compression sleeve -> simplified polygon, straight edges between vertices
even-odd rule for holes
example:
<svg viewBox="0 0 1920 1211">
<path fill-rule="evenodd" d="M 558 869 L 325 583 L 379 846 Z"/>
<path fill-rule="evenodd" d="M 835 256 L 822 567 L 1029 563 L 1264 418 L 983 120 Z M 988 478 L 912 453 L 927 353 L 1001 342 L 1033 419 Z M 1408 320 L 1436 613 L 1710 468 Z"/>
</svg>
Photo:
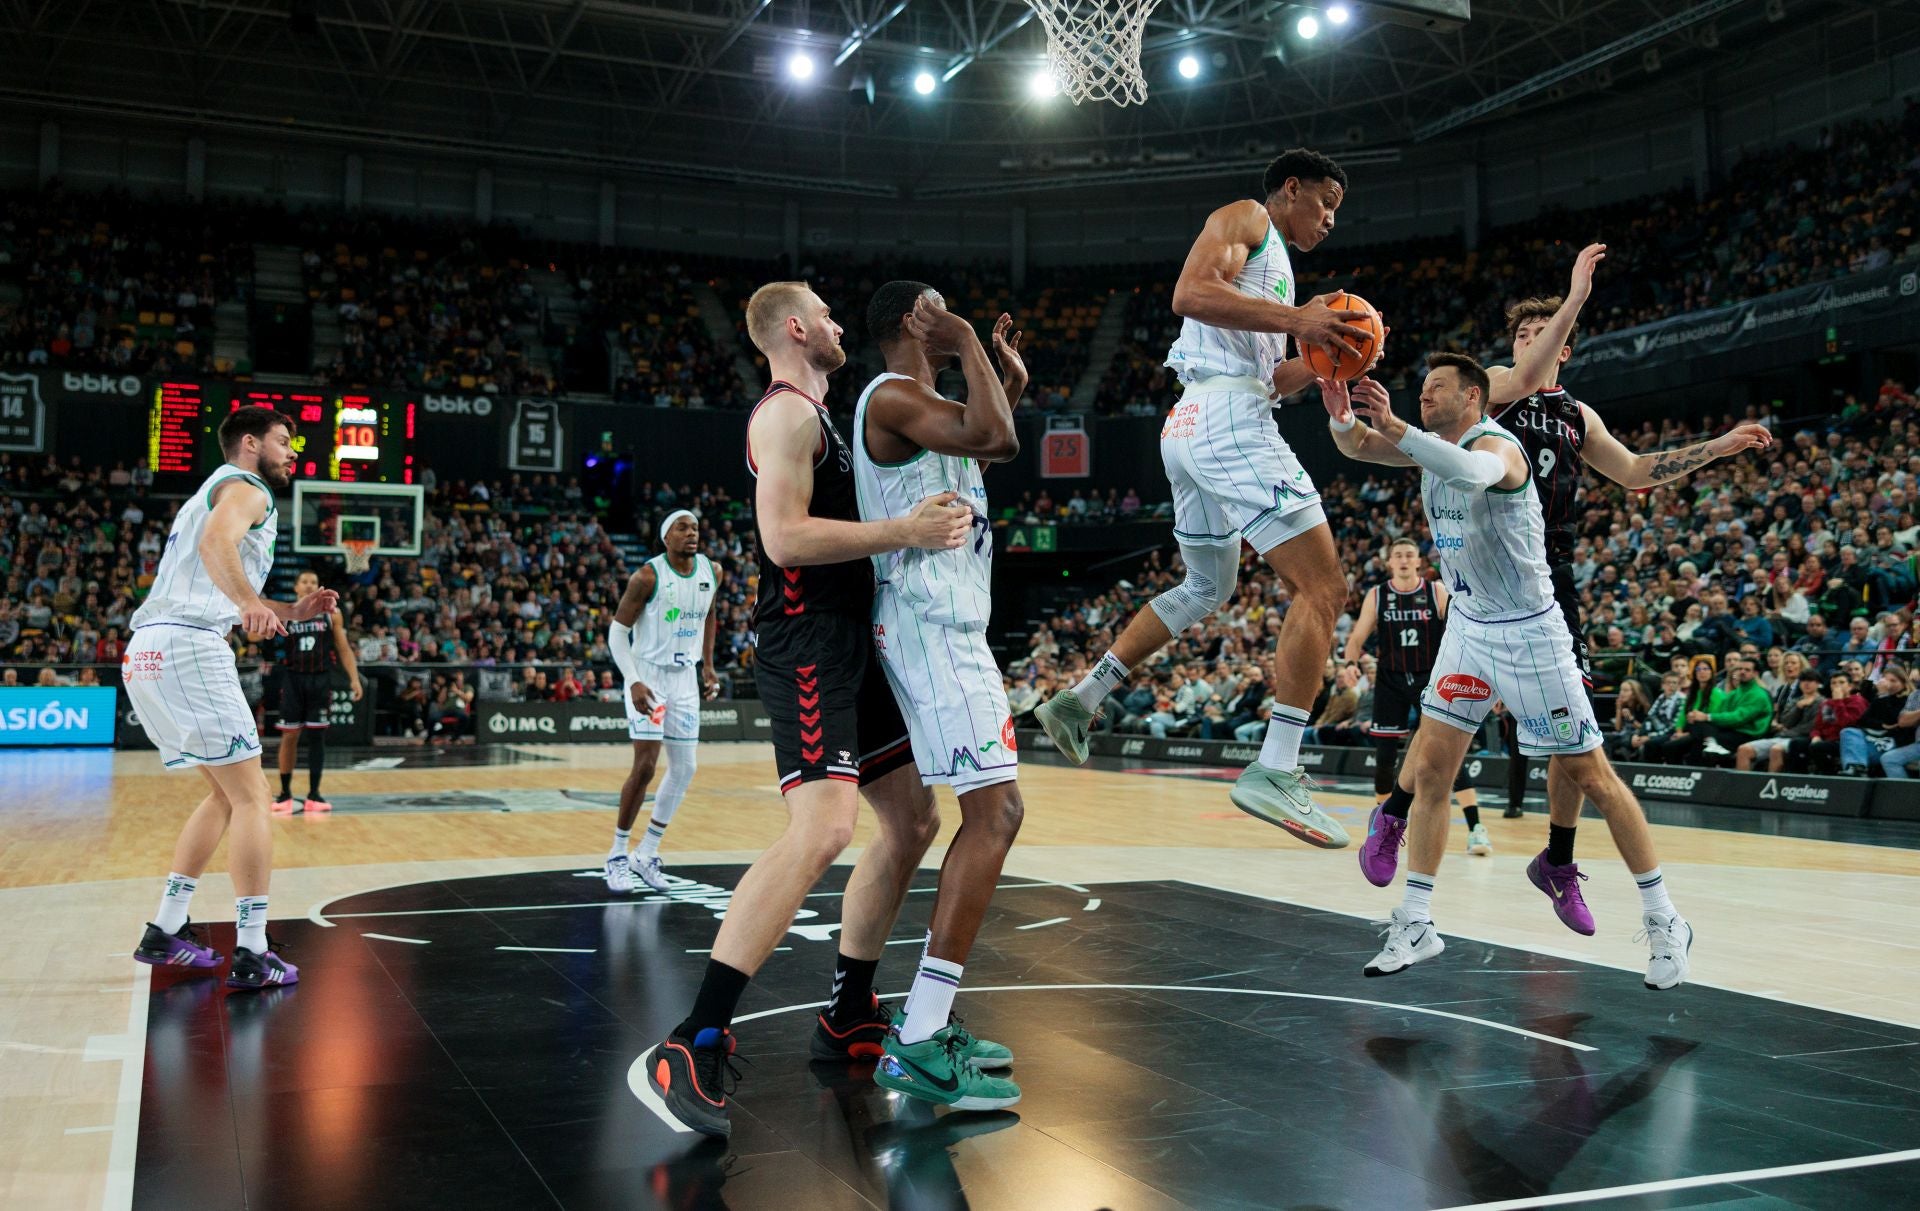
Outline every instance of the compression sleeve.
<svg viewBox="0 0 1920 1211">
<path fill-rule="evenodd" d="M 1410 426 L 1396 444 L 1402 452 L 1450 486 L 1469 491 L 1485 490 L 1496 486 L 1507 474 L 1507 466 L 1499 456 L 1489 451 L 1474 450 L 1451 444 L 1419 428 Z"/>
<path fill-rule="evenodd" d="M 615 621 L 610 626 L 608 641 L 611 656 L 626 683 L 638 680 L 637 669 L 632 656 L 632 629 Z"/>
</svg>

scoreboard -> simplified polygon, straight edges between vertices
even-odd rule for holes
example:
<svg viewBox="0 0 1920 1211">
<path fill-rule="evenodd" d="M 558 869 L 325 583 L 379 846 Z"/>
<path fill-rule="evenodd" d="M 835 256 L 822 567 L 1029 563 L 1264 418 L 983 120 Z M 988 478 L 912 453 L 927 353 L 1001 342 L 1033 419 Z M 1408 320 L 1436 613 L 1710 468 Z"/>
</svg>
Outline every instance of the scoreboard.
<svg viewBox="0 0 1920 1211">
<path fill-rule="evenodd" d="M 250 384 L 169 380 L 153 385 L 148 428 L 149 465 L 159 475 L 203 476 L 225 461 L 217 439 L 219 426 L 229 414 L 243 407 L 271 407 L 295 420 L 295 476 L 343 482 L 415 483 L 414 448 L 419 402 L 312 388 L 270 389 Z"/>
</svg>

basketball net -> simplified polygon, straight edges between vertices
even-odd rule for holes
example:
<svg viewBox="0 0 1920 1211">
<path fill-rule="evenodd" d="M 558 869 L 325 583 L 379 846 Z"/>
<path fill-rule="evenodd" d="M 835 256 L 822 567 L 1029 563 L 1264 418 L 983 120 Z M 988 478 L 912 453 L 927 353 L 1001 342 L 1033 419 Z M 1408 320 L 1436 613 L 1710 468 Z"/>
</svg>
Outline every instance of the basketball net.
<svg viewBox="0 0 1920 1211">
<path fill-rule="evenodd" d="M 1047 31 L 1051 67 L 1064 94 L 1076 104 L 1090 100 L 1105 100 L 1121 106 L 1145 102 L 1148 87 L 1140 63 L 1145 22 L 1159 0 L 1027 0 Z"/>
<path fill-rule="evenodd" d="M 338 544 L 342 550 L 346 568 L 349 573 L 360 573 L 369 570 L 374 544 L 371 540 L 344 539 Z"/>
</svg>

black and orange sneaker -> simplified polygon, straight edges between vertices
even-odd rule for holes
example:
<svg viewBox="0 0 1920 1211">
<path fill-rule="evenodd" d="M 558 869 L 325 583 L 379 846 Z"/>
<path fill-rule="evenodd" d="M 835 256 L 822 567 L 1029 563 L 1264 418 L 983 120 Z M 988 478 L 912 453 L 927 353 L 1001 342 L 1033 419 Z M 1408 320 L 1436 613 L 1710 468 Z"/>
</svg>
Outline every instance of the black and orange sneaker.
<svg viewBox="0 0 1920 1211">
<path fill-rule="evenodd" d="M 892 1021 L 891 1013 L 883 1009 L 876 993 L 871 999 L 867 1012 L 858 1016 L 853 1022 L 836 1027 L 825 1012 L 818 1015 L 810 1046 L 810 1055 L 814 1060 L 843 1062 L 856 1059 L 877 1059 L 882 1054 L 886 1037 Z"/>
<path fill-rule="evenodd" d="M 730 1137 L 731 1125 L 728 1115 L 728 1099 L 740 1076 L 732 1064 L 736 1041 L 730 1030 L 718 1030 L 710 1027 L 700 1030 L 693 1040 L 675 1032 L 648 1055 L 647 1074 L 650 1085 L 677 1120 L 698 1133 L 722 1139 Z"/>
</svg>

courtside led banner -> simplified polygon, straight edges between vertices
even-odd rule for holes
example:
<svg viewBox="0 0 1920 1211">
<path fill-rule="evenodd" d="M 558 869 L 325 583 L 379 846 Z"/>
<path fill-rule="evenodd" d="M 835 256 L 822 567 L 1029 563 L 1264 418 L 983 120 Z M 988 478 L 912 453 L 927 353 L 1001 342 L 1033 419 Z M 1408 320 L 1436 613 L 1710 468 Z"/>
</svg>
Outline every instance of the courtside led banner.
<svg viewBox="0 0 1920 1211">
<path fill-rule="evenodd" d="M 44 746 L 113 745 L 115 735 L 116 690 L 110 687 L 0 687 L 0 746 Z"/>
</svg>

